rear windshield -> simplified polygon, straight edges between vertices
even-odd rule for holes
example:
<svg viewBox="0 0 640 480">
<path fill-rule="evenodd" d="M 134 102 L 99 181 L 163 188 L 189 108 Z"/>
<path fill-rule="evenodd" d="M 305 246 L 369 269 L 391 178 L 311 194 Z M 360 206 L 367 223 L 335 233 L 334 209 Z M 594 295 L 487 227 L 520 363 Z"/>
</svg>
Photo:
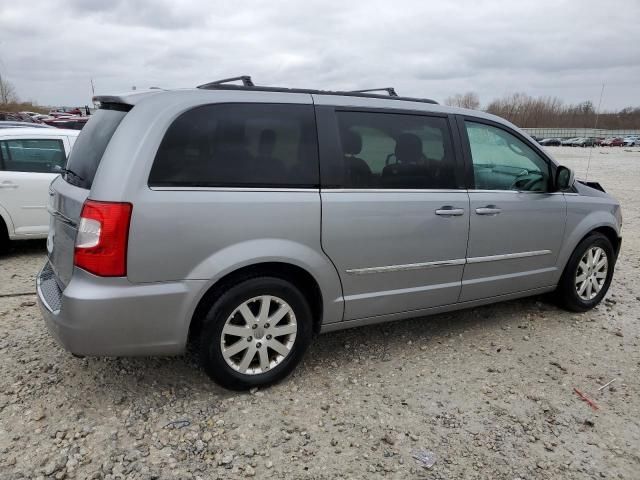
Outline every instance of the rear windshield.
<svg viewBox="0 0 640 480">
<path fill-rule="evenodd" d="M 64 177 L 68 183 L 84 188 L 90 189 L 97 170 L 107 146 L 119 124 L 126 115 L 125 111 L 109 109 L 99 109 L 86 124 L 74 145 L 67 164 L 67 172 Z"/>
</svg>

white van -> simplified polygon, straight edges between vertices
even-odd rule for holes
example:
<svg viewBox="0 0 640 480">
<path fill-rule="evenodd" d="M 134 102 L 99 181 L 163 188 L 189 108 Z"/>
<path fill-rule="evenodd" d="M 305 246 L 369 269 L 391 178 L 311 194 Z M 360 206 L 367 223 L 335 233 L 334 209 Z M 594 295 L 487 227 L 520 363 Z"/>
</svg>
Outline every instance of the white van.
<svg viewBox="0 0 640 480">
<path fill-rule="evenodd" d="M 0 129 L 0 250 L 8 245 L 8 240 L 47 238 L 50 217 L 47 211 L 49 186 L 53 179 L 64 170 L 67 158 L 79 133 L 75 130 L 44 128 L 23 127 Z"/>
</svg>

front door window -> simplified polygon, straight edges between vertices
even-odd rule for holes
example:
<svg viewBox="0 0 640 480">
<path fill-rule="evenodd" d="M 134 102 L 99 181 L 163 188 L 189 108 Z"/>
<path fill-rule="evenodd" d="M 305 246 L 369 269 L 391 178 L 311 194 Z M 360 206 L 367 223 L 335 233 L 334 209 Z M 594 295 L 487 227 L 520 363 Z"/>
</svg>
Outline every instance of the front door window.
<svg viewBox="0 0 640 480">
<path fill-rule="evenodd" d="M 509 190 L 539 192 L 548 192 L 550 174 L 548 163 L 534 150 L 515 136 L 502 129 L 493 126 L 467 121 L 465 124 L 470 146 L 473 166 L 475 189 L 480 190 Z"/>
</svg>

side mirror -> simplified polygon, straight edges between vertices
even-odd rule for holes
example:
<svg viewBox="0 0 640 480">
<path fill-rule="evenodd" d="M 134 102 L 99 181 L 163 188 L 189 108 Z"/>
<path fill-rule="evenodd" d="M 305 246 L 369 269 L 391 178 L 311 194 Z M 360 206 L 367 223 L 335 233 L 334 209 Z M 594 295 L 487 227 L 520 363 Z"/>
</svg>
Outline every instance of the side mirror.
<svg viewBox="0 0 640 480">
<path fill-rule="evenodd" d="M 566 191 L 570 190 L 573 186 L 575 182 L 575 174 L 572 170 L 567 167 L 563 166 L 559 166 L 556 171 L 555 185 L 557 191 Z"/>
</svg>

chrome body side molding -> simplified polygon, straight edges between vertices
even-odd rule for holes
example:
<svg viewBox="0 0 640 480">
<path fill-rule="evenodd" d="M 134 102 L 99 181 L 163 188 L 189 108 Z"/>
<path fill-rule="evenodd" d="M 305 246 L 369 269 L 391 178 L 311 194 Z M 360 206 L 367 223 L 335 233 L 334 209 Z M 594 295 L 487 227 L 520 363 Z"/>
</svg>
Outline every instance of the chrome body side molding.
<svg viewBox="0 0 640 480">
<path fill-rule="evenodd" d="M 497 261 L 530 257 L 552 254 L 551 250 L 539 250 L 537 251 L 533 251 L 513 253 L 478 257 L 473 257 L 467 258 L 467 263 L 477 263 Z"/>
<path fill-rule="evenodd" d="M 465 264 L 465 259 L 454 259 L 450 260 L 418 263 L 386 266 L 351 269 L 346 270 L 346 273 L 353 275 L 362 275 L 376 273 L 381 273 L 403 271 L 422 269 L 433 268 L 444 266 L 461 265 Z"/>
<path fill-rule="evenodd" d="M 476 257 L 472 257 L 464 259 L 456 259 L 440 261 L 415 263 L 411 264 L 391 265 L 387 266 L 347 269 L 346 273 L 352 275 L 362 275 L 378 273 L 385 273 L 392 272 L 434 268 L 445 266 L 463 265 L 467 263 L 477 263 L 498 261 L 538 256 L 552 254 L 551 250 L 540 250 L 488 256 Z"/>
</svg>

